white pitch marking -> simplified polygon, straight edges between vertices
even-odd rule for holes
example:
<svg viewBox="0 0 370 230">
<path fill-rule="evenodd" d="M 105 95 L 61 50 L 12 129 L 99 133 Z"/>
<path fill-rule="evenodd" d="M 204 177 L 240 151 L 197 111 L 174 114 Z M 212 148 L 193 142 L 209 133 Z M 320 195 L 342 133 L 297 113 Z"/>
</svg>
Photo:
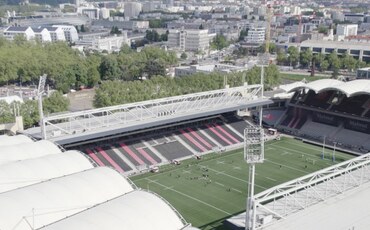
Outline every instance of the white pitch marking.
<svg viewBox="0 0 370 230">
<path fill-rule="evenodd" d="M 219 174 L 226 176 L 227 176 L 236 180 L 242 181 L 243 182 L 248 183 L 248 181 L 246 180 L 244 180 L 234 176 L 228 174 L 223 171 L 222 172 L 215 170 L 211 168 L 207 168 L 210 170 L 216 172 L 217 176 Z M 268 188 L 255 184 L 256 187 L 260 187 L 261 188 L 266 189 Z M 255 175 L 257 175 L 256 173 Z"/>
<path fill-rule="evenodd" d="M 226 214 L 230 215 L 232 214 L 228 212 L 216 207 L 205 202 L 196 198 L 179 191 L 178 191 L 174 189 L 164 185 L 155 181 L 152 182 L 156 184 L 157 184 L 163 187 L 168 188 L 168 190 L 170 190 L 186 197 L 196 201 L 205 205 L 221 212 Z M 146 180 L 151 181 L 151 180 L 146 178 Z"/>
<path fill-rule="evenodd" d="M 169 187 L 162 189 L 165 190 L 173 189 L 174 186 L 171 186 Z"/>
<path fill-rule="evenodd" d="M 267 177 L 265 178 L 273 181 L 278 181 L 274 179 L 269 177 Z"/>
<path fill-rule="evenodd" d="M 215 184 L 217 184 L 221 186 L 225 187 L 225 185 L 218 182 L 215 182 Z"/>
<path fill-rule="evenodd" d="M 242 194 L 243 192 L 237 189 L 233 188 L 230 189 L 233 190 Z"/>
</svg>

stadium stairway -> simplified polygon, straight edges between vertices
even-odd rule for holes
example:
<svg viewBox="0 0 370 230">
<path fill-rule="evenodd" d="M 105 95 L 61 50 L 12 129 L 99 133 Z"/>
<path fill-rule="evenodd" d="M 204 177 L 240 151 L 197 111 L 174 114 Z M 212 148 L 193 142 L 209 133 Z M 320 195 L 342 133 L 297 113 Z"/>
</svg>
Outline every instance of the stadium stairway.
<svg viewBox="0 0 370 230">
<path fill-rule="evenodd" d="M 206 148 L 195 139 L 194 140 L 193 136 L 188 133 L 189 132 L 182 129 L 181 129 L 179 130 L 182 135 L 176 135 L 180 137 L 180 138 L 182 137 L 183 141 L 187 142 L 187 144 L 191 146 L 191 147 L 199 152 L 206 152 L 207 150 Z"/>
<path fill-rule="evenodd" d="M 192 145 L 190 145 L 185 141 L 178 135 L 175 135 L 174 133 L 173 137 L 181 144 L 186 148 L 194 155 L 198 153 L 195 149 L 190 146 Z"/>
<path fill-rule="evenodd" d="M 143 140 L 142 139 L 142 143 L 149 149 L 160 159 L 161 159 L 161 162 L 165 162 L 168 160 L 159 152 L 151 145 L 147 142 Z"/>
<path fill-rule="evenodd" d="M 136 165 L 134 166 L 144 165 L 145 163 L 141 158 L 136 155 L 133 150 L 124 143 L 122 142 L 118 143 L 118 144 L 121 148 L 119 150 L 134 164 Z"/>
<path fill-rule="evenodd" d="M 210 141 L 206 140 L 206 137 L 202 137 L 201 134 L 199 134 L 191 128 L 190 127 L 186 129 L 188 130 L 186 131 L 189 131 L 191 135 L 192 135 L 198 140 L 209 150 L 213 148 L 214 146 L 210 144 Z"/>
<path fill-rule="evenodd" d="M 206 132 L 210 134 L 211 134 L 212 137 L 217 139 L 218 142 L 223 144 L 221 145 L 223 146 L 232 145 L 233 143 L 225 137 L 219 132 L 216 129 L 213 125 L 207 124 L 206 125 L 206 126 L 210 132 Z"/>
<path fill-rule="evenodd" d="M 229 129 L 223 124 L 222 125 L 215 123 L 214 126 L 230 139 L 232 142 L 236 143 L 240 143 L 242 140 L 242 138 L 237 135 Z"/>
<path fill-rule="evenodd" d="M 219 147 L 223 146 L 222 145 L 209 135 L 206 131 L 202 129 L 198 129 L 199 133 L 203 134 L 205 137 L 206 137 L 217 146 Z"/>
<path fill-rule="evenodd" d="M 100 166 L 105 166 L 104 164 L 96 155 L 91 149 L 86 149 L 85 151 L 91 159 L 92 159 Z"/>
<path fill-rule="evenodd" d="M 118 172 L 123 173 L 124 171 L 116 162 L 116 161 L 112 159 L 110 155 L 108 155 L 108 154 L 104 149 L 100 147 L 96 147 L 96 150 L 99 151 L 102 156 L 109 162 L 111 166 L 114 166 L 112 167 L 118 171 Z"/>
<path fill-rule="evenodd" d="M 123 154 L 120 152 L 116 146 L 112 145 L 111 148 L 112 146 L 111 150 L 119 157 L 120 157 L 120 159 L 129 167 L 127 168 L 129 169 L 125 170 L 125 168 L 123 168 L 125 171 L 134 170 L 136 170 L 136 168 L 134 164 Z"/>
</svg>

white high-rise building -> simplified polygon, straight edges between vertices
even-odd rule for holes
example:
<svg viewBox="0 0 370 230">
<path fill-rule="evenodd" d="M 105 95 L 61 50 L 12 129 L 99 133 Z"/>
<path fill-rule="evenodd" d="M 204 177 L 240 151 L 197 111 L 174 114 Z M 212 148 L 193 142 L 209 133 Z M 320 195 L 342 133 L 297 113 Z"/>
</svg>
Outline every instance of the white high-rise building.
<svg viewBox="0 0 370 230">
<path fill-rule="evenodd" d="M 245 39 L 248 43 L 255 43 L 260 44 L 264 43 L 265 39 L 266 28 L 261 26 L 253 26 L 248 30 L 248 34 Z"/>
<path fill-rule="evenodd" d="M 340 36 L 348 37 L 349 36 L 353 36 L 357 35 L 358 27 L 358 25 L 356 24 L 349 24 L 343 25 L 345 24 L 341 24 L 337 25 L 337 35 Z"/>
<path fill-rule="evenodd" d="M 210 39 L 207 29 L 203 30 L 186 30 L 182 29 L 180 30 L 171 30 L 169 31 L 168 40 L 168 46 L 174 48 L 179 48 L 180 50 L 187 51 L 202 51 L 207 50 L 209 49 L 209 45 Z"/>
<path fill-rule="evenodd" d="M 126 2 L 128 3 L 124 3 L 124 13 L 125 17 L 134 18 L 135 18 L 139 15 L 142 10 L 142 4 L 137 2 Z"/>
</svg>

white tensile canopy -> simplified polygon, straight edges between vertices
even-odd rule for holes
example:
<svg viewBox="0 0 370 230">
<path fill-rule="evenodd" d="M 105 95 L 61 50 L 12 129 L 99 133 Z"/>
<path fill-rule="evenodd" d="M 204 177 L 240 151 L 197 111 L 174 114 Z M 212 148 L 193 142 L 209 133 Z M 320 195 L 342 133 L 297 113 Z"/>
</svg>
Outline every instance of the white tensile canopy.
<svg viewBox="0 0 370 230">
<path fill-rule="evenodd" d="M 105 229 L 114 230 L 130 229 L 141 230 L 145 230 L 149 229 L 154 230 L 178 230 L 184 228 L 186 224 L 179 215 L 177 215 L 174 209 L 170 206 L 160 197 L 152 193 L 140 190 L 136 190 L 112 200 L 55 223 L 45 227 L 43 230 L 107 230 Z"/>
<path fill-rule="evenodd" d="M 5 192 L 0 194 L 0 229 L 8 230 L 12 229 L 17 230 L 25 230 L 36 229 L 64 218 L 106 201 L 122 195 L 133 190 L 131 183 L 123 176 L 113 169 L 106 167 L 98 167 L 89 170 L 54 179 L 40 183 Z"/>
<path fill-rule="evenodd" d="M 87 170 L 94 167 L 91 161 L 82 153 L 78 151 L 72 150 L 71 151 L 67 151 L 60 154 L 54 154 L 36 158 L 13 162 L 6 164 L 0 165 L 0 193 L 44 181 L 50 179 L 67 175 Z"/>
</svg>

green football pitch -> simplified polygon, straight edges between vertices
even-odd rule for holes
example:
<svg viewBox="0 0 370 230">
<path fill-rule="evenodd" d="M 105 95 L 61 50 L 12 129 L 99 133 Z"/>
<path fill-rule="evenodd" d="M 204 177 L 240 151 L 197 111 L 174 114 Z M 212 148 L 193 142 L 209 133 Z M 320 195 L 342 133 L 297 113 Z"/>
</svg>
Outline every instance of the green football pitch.
<svg viewBox="0 0 370 230">
<path fill-rule="evenodd" d="M 204 229 L 225 229 L 222 225 L 222 221 L 231 216 L 245 211 L 247 193 L 248 173 L 248 166 L 243 159 L 243 150 L 241 149 L 219 154 L 214 153 L 203 156 L 202 160 L 191 159 L 183 161 L 181 165 L 168 165 L 161 167 L 159 173 L 148 173 L 130 178 L 137 186 L 143 189 L 148 189 L 162 196 L 174 206 L 186 220 L 194 226 Z M 256 165 L 256 174 L 255 191 L 258 193 L 266 189 L 330 166 L 337 163 L 347 160 L 354 156 L 336 151 L 335 154 L 335 162 L 332 161 L 333 150 L 325 149 L 324 159 L 321 159 L 322 148 L 317 146 L 304 143 L 301 141 L 289 138 L 283 138 L 280 140 L 267 142 L 265 145 L 265 159 L 264 163 Z"/>
</svg>

